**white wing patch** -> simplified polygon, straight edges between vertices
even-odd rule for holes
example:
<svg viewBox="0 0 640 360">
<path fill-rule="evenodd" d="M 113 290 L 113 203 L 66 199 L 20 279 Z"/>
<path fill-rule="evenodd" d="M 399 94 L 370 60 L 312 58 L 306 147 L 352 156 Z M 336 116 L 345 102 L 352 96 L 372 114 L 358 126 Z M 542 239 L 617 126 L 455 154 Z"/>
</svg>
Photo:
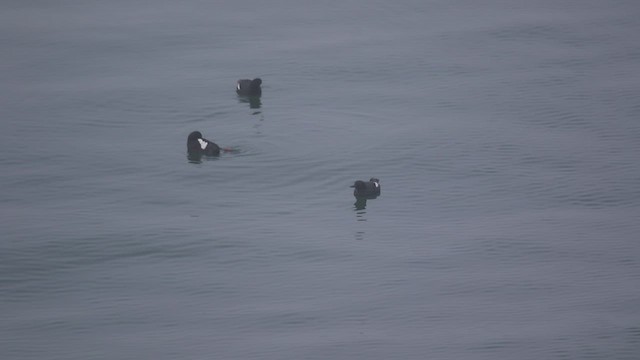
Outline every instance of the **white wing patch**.
<svg viewBox="0 0 640 360">
<path fill-rule="evenodd" d="M 375 187 L 378 188 L 379 186 L 380 185 L 376 182 L 374 182 Z"/>
<path fill-rule="evenodd" d="M 198 141 L 200 144 L 202 150 L 205 150 L 208 144 L 208 142 L 207 142 L 202 139 L 198 139 Z"/>
<path fill-rule="evenodd" d="M 237 90 L 240 90 L 241 86 L 240 88 L 240 83 L 237 83 Z"/>
</svg>

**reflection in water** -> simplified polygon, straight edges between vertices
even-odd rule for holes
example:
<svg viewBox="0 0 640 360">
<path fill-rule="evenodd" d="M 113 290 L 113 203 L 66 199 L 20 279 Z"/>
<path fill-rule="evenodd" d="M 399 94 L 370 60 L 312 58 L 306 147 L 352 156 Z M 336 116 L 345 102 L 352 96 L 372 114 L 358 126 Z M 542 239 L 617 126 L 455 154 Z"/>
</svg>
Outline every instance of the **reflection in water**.
<svg viewBox="0 0 640 360">
<path fill-rule="evenodd" d="M 366 222 L 367 220 L 365 216 L 367 211 L 364 209 L 366 205 L 366 198 L 360 198 L 355 202 L 356 218 L 357 224 L 361 222 Z M 365 236 L 365 230 L 360 230 L 355 232 L 354 237 L 355 235 L 355 240 L 364 240 Z M 360 225 L 355 226 L 364 226 L 365 224 Z"/>
<path fill-rule="evenodd" d="M 356 210 L 361 210 L 366 208 L 367 198 L 365 197 L 356 197 L 356 201 L 354 204 Z"/>
<path fill-rule="evenodd" d="M 354 206 L 356 211 L 365 209 L 367 204 L 367 200 L 371 199 L 375 199 L 379 196 L 378 195 L 360 196 L 353 195 L 356 199 L 356 203 L 355 201 Z"/>
<path fill-rule="evenodd" d="M 200 153 L 187 153 L 187 158 L 189 163 L 195 164 L 199 164 L 202 163 L 202 159 L 204 158 L 207 160 L 212 159 L 218 159 L 219 155 L 216 155 L 206 156 Z"/>
<path fill-rule="evenodd" d="M 191 153 L 187 152 L 187 158 L 189 163 L 198 164 L 202 163 L 203 160 L 209 161 L 210 160 L 217 160 L 220 158 L 220 154 L 212 155 L 208 155 L 200 153 Z M 232 147 L 223 147 L 221 150 L 221 154 L 238 154 L 242 152 L 240 149 Z"/>
<path fill-rule="evenodd" d="M 378 195 L 366 196 L 355 196 L 354 194 L 356 201 L 354 204 L 354 210 L 356 214 L 356 218 L 357 222 L 367 222 L 366 214 L 366 210 L 367 200 L 377 199 Z M 356 231 L 355 236 L 355 240 L 364 240 L 365 235 L 365 231 Z"/>
<path fill-rule="evenodd" d="M 253 109 L 260 109 L 262 104 L 261 101 L 260 97 L 256 96 L 238 96 L 239 101 L 243 103 L 249 103 L 250 108 Z M 254 112 L 254 114 L 258 114 L 260 112 Z"/>
<path fill-rule="evenodd" d="M 191 163 L 197 164 L 201 163 L 202 155 L 203 154 L 193 153 L 187 153 L 187 158 L 190 164 Z"/>
</svg>

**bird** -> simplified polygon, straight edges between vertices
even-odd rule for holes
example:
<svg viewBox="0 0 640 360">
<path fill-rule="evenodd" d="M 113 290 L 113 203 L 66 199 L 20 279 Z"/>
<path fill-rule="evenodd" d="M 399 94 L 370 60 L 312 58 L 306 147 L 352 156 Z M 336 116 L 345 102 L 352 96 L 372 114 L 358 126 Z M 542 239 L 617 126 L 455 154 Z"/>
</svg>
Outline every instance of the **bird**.
<svg viewBox="0 0 640 360">
<path fill-rule="evenodd" d="M 241 79 L 237 81 L 236 92 L 238 95 L 247 96 L 257 96 L 257 97 L 261 96 L 261 87 L 262 81 L 259 77 L 252 80 L 250 79 Z"/>
<path fill-rule="evenodd" d="M 380 180 L 376 178 L 372 178 L 368 181 L 364 181 L 360 180 L 355 181 L 351 187 L 354 188 L 354 196 L 359 197 L 367 197 L 374 198 L 380 195 L 381 191 Z"/>
<path fill-rule="evenodd" d="M 187 146 L 188 153 L 192 155 L 202 155 L 215 156 L 220 154 L 220 147 L 212 141 L 205 139 L 199 131 L 193 131 L 188 135 Z"/>
</svg>

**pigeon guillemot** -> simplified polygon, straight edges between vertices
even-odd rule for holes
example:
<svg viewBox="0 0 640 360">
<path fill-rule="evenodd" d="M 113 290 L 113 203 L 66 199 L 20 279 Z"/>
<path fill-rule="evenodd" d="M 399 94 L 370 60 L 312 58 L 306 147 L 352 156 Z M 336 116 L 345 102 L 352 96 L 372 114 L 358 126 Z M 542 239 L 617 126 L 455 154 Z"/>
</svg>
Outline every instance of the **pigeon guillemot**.
<svg viewBox="0 0 640 360">
<path fill-rule="evenodd" d="M 237 84 L 236 91 L 238 95 L 247 96 L 261 96 L 261 87 L 262 81 L 259 77 L 252 80 L 248 79 L 242 79 L 238 80 Z"/>
<path fill-rule="evenodd" d="M 351 187 L 354 188 L 354 196 L 359 197 L 370 197 L 374 198 L 380 195 L 381 191 L 380 181 L 376 178 L 372 178 L 368 181 L 357 180 Z"/>
<path fill-rule="evenodd" d="M 220 147 L 212 141 L 205 139 L 199 131 L 194 131 L 189 134 L 187 144 L 187 149 L 189 154 L 198 155 L 202 155 L 215 156 L 220 154 Z"/>
</svg>

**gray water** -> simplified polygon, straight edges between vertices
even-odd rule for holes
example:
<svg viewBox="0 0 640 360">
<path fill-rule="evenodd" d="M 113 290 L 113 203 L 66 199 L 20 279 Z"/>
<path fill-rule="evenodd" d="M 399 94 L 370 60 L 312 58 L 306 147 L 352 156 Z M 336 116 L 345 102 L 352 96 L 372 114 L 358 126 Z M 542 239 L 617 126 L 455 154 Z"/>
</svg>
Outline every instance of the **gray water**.
<svg viewBox="0 0 640 360">
<path fill-rule="evenodd" d="M 0 7 L 0 319 L 0 359 L 638 359 L 640 355 L 640 61 L 640 5 L 635 1 L 347 1 L 4 1 Z M 186 136 L 195 130 L 233 151 L 197 162 L 186 158 Z M 381 180 L 382 195 L 358 208 L 349 185 L 374 176 Z M 258 77 L 264 80 L 260 104 L 249 104 L 234 93 L 236 79 Z"/>
</svg>

